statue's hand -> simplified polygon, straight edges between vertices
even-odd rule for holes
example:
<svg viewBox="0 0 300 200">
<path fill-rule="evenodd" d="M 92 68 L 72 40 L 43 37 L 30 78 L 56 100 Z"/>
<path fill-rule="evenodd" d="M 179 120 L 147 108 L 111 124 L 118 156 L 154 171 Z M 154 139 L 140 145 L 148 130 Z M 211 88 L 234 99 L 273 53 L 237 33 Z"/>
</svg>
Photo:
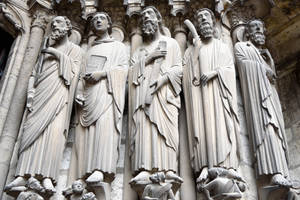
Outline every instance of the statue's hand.
<svg viewBox="0 0 300 200">
<path fill-rule="evenodd" d="M 30 112 L 31 111 L 32 111 L 33 100 L 34 96 L 34 90 L 30 90 L 29 92 L 28 90 L 27 101 L 26 106 Z"/>
<path fill-rule="evenodd" d="M 200 78 L 200 80 L 201 86 L 205 86 L 209 80 L 210 80 L 217 76 L 217 72 L 215 71 L 210 71 L 212 72 L 202 74 Z"/>
<path fill-rule="evenodd" d="M 61 53 L 56 49 L 52 47 L 49 47 L 41 50 L 41 53 L 45 53 L 53 55 L 55 58 L 59 59 Z"/>
<path fill-rule="evenodd" d="M 95 83 L 106 77 L 106 75 L 107 75 L 105 71 L 100 71 L 96 72 L 84 74 L 86 75 L 83 77 L 86 81 L 91 83 Z"/>
<path fill-rule="evenodd" d="M 268 66 L 265 67 L 266 71 L 266 75 L 269 80 L 272 84 L 274 83 L 277 77 L 273 70 Z"/>
<path fill-rule="evenodd" d="M 196 181 L 198 183 L 203 183 L 207 180 L 208 176 L 208 168 L 206 167 L 204 167 L 201 172 L 199 176 Z"/>
<path fill-rule="evenodd" d="M 77 103 L 81 106 L 83 106 L 85 102 L 85 97 L 84 99 L 83 95 L 77 95 L 75 98 L 76 103 Z"/>
<path fill-rule="evenodd" d="M 147 56 L 145 61 L 146 65 L 153 61 L 154 60 L 158 58 L 160 58 L 166 56 L 167 52 L 166 50 L 161 50 L 158 48 L 157 47 L 154 51 Z"/>
<path fill-rule="evenodd" d="M 152 91 L 152 95 L 157 92 L 160 88 L 168 82 L 168 77 L 165 75 L 163 76 L 153 83 L 150 87 L 156 86 L 155 87 L 155 88 L 153 92 Z"/>
</svg>

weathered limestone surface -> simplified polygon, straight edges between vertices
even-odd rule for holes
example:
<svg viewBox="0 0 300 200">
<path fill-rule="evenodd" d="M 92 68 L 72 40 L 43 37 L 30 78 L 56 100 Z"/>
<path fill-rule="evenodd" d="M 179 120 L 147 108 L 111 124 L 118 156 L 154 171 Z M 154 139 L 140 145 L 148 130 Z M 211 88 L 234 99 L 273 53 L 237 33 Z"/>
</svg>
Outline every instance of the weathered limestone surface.
<svg viewBox="0 0 300 200">
<path fill-rule="evenodd" d="M 65 15 L 70 18 L 74 28 L 73 33 L 70 37 L 71 41 L 81 46 L 85 54 L 91 46 L 95 38 L 89 26 L 89 19 L 97 10 L 107 12 L 112 18 L 113 35 L 116 40 L 125 44 L 128 57 L 132 55 L 143 43 L 142 32 L 140 28 L 140 11 L 146 6 L 151 5 L 156 7 L 161 12 L 164 23 L 164 30 L 177 41 L 182 54 L 192 44 L 190 32 L 182 22 L 186 19 L 190 19 L 195 25 L 193 17 L 197 9 L 206 7 L 213 10 L 217 18 L 217 25 L 220 39 L 227 43 L 231 49 L 231 44 L 246 38 L 241 37 L 246 23 L 249 19 L 259 18 L 264 20 L 267 30 L 266 34 L 267 38 L 266 46 L 270 51 L 275 62 L 275 67 L 277 75 L 276 86 L 281 103 L 284 118 L 289 154 L 289 166 L 290 180 L 300 180 L 300 74 L 299 66 L 300 62 L 300 2 L 296 0 L 223 0 L 218 1 L 210 0 L 201 1 L 179 0 L 148 1 L 142 0 L 87 0 L 83 1 L 55 0 L 5 0 L 0 5 L 0 28 L 12 35 L 15 39 L 5 71 L 0 83 L 0 199 L 7 200 L 14 200 L 3 192 L 3 187 L 13 180 L 18 160 L 18 150 L 21 137 L 18 133 L 23 114 L 26 101 L 26 91 L 31 70 L 36 61 L 43 36 L 50 33 L 50 26 L 47 22 L 46 14 L 49 19 L 54 16 Z M 237 76 L 237 89 L 238 115 L 240 130 L 240 139 L 238 147 L 240 159 L 237 171 L 245 180 L 247 184 L 247 189 L 244 193 L 242 199 L 249 200 L 256 200 L 262 197 L 262 186 L 268 184 L 268 179 L 264 178 L 257 179 L 254 165 L 252 141 L 246 126 L 244 104 L 241 95 L 240 80 Z M 132 124 L 127 122 L 132 118 L 133 112 L 127 109 L 132 105 L 126 100 L 123 117 L 122 132 L 118 149 L 118 157 L 115 178 L 111 185 L 111 200 L 138 200 L 137 193 L 131 188 L 129 181 L 133 178 L 129 153 L 130 144 L 128 130 L 132 128 Z M 186 103 L 183 99 L 183 93 L 181 93 L 181 108 L 179 112 L 179 128 L 178 175 L 185 179 L 180 189 L 176 194 L 175 200 L 198 200 L 207 199 L 196 192 L 196 177 L 192 170 L 189 156 L 190 152 L 187 134 L 187 122 L 185 108 Z M 56 188 L 57 192 L 51 200 L 63 200 L 62 191 L 68 187 L 74 178 L 74 172 L 70 169 L 71 163 L 71 154 L 74 149 L 75 125 L 73 120 L 70 126 L 70 133 L 66 143 Z M 132 77 L 129 76 L 129 83 Z M 34 20 L 39 22 L 34 24 Z"/>
</svg>

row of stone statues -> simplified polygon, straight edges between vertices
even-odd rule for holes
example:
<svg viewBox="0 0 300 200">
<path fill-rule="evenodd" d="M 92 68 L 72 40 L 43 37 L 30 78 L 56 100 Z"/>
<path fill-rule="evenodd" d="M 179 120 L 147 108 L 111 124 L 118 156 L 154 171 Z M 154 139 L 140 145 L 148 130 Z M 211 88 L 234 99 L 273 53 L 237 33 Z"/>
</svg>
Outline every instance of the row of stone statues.
<svg viewBox="0 0 300 200">
<path fill-rule="evenodd" d="M 237 171 L 239 163 L 238 147 L 239 139 L 239 123 L 237 111 L 236 79 L 234 58 L 230 48 L 220 40 L 214 37 L 216 19 L 210 9 L 201 9 L 196 12 L 196 27 L 189 26 L 193 36 L 193 44 L 186 50 L 183 60 L 178 43 L 172 38 L 165 36 L 162 24 L 162 16 L 156 8 L 150 6 L 141 10 L 141 26 L 143 43 L 136 51 L 128 63 L 125 44 L 114 40 L 110 35 L 112 26 L 111 18 L 104 12 L 96 12 L 92 18 L 93 32 L 97 37 L 85 55 L 81 48 L 68 40 L 71 28 L 70 20 L 61 16 L 55 17 L 51 23 L 51 35 L 45 41 L 40 57 L 29 81 L 27 105 L 20 133 L 22 137 L 16 174 L 16 179 L 6 186 L 5 190 L 9 194 L 18 188 L 25 188 L 18 198 L 33 190 L 42 198 L 47 198 L 54 194 L 64 147 L 68 133 L 73 102 L 76 102 L 76 120 L 74 148 L 75 152 L 72 159 L 76 160 L 77 181 L 63 193 L 70 199 L 96 199 L 97 193 L 95 189 L 105 183 L 110 184 L 115 176 L 125 100 L 125 86 L 128 79 L 130 129 L 129 131 L 131 167 L 134 178 L 130 182 L 131 186 L 139 191 L 142 199 L 153 199 L 160 200 L 175 199 L 174 195 L 184 180 L 178 175 L 178 164 L 179 142 L 178 117 L 181 104 L 180 93 L 183 87 L 186 108 L 191 165 L 197 178 L 197 188 L 206 195 L 207 199 L 239 199 L 245 189 L 245 182 Z M 246 25 L 249 41 L 236 43 L 234 52 L 240 79 L 246 114 L 247 127 L 251 136 L 258 175 L 272 175 L 271 184 L 290 187 L 292 183 L 288 180 L 287 147 L 284 131 L 284 124 L 278 96 L 274 86 L 274 63 L 268 50 L 263 48 L 265 40 L 263 21 L 253 20 Z M 26 187 L 34 183 L 36 187 Z"/>
</svg>

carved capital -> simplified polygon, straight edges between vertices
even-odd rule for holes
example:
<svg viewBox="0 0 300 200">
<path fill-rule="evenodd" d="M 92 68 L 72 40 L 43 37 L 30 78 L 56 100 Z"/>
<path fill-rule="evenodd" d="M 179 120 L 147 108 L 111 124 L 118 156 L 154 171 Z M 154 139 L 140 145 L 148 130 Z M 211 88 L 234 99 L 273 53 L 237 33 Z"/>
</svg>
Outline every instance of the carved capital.
<svg viewBox="0 0 300 200">
<path fill-rule="evenodd" d="M 139 13 L 144 5 L 144 0 L 124 0 L 124 3 L 123 3 L 126 7 L 126 15 L 128 15 L 130 17 L 136 14 L 140 14 Z"/>
<path fill-rule="evenodd" d="M 138 19 L 138 15 L 134 15 L 131 17 L 130 18 L 128 22 L 128 27 L 127 25 L 129 34 L 130 37 L 136 34 L 142 35 L 141 29 L 138 22 L 139 21 Z"/>
<path fill-rule="evenodd" d="M 41 9 L 37 9 L 34 14 L 33 16 L 33 20 L 31 26 L 32 27 L 38 27 L 44 30 L 44 32 L 51 18 L 51 16 L 49 16 L 49 12 L 45 11 L 47 10 Z"/>
<path fill-rule="evenodd" d="M 251 19 L 255 18 L 255 11 L 253 7 L 248 5 L 243 1 L 239 0 L 234 0 L 228 10 L 228 13 L 230 24 L 233 30 L 238 26 L 246 23 Z"/>
<path fill-rule="evenodd" d="M 172 16 L 177 16 L 180 12 L 180 14 L 185 15 L 187 12 L 187 4 L 191 1 L 189 0 L 169 0 L 169 2 L 168 2 L 171 7 L 171 11 L 170 11 Z"/>
</svg>

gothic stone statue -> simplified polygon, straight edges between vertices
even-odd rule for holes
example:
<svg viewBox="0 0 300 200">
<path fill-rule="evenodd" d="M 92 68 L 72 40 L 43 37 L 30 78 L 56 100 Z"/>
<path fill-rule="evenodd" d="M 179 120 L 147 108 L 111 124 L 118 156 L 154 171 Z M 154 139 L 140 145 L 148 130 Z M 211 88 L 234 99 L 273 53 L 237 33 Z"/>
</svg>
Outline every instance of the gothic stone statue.
<svg viewBox="0 0 300 200">
<path fill-rule="evenodd" d="M 247 26 L 247 33 L 250 40 L 246 42 L 240 42 L 235 45 L 235 54 L 237 62 L 246 116 L 247 127 L 250 133 L 253 144 L 253 147 L 256 160 L 257 174 L 260 175 L 272 175 L 271 184 L 289 186 L 291 183 L 285 178 L 288 177 L 288 155 L 287 144 L 284 130 L 284 122 L 278 95 L 275 88 L 274 83 L 275 76 L 274 69 L 274 62 L 268 50 L 263 48 L 265 41 L 264 30 L 265 32 L 264 23 L 259 20 L 251 20 Z"/>
<path fill-rule="evenodd" d="M 173 39 L 162 34 L 162 18 L 158 10 L 153 7 L 146 7 L 141 13 L 143 44 L 134 54 L 131 59 L 132 79 L 129 83 L 130 91 L 129 97 L 130 105 L 130 112 L 132 112 L 132 126 L 130 132 L 132 169 L 137 176 L 132 179 L 131 183 L 135 183 L 143 179 L 151 173 L 155 171 L 162 171 L 166 172 L 166 178 L 182 182 L 181 178 L 175 174 L 177 170 L 177 160 L 179 140 L 178 129 L 178 110 L 180 107 L 180 97 L 182 72 L 181 57 L 180 49 L 178 43 Z"/>
<path fill-rule="evenodd" d="M 51 33 L 50 38 L 53 45 L 42 49 L 40 57 L 44 57 L 37 64 L 29 81 L 29 85 L 27 103 L 27 108 L 20 132 L 22 136 L 19 152 L 19 158 L 16 173 L 16 179 L 5 187 L 6 191 L 16 186 L 25 185 L 27 178 L 34 177 L 40 181 L 42 181 L 42 185 L 45 189 L 50 194 L 55 192 L 54 186 L 57 181 L 60 163 L 62 159 L 63 151 L 69 127 L 69 121 L 71 113 L 72 104 L 81 64 L 82 54 L 81 48 L 68 40 L 68 34 L 70 34 L 71 28 L 70 20 L 62 16 L 58 16 L 53 19 L 51 23 Z"/>
<path fill-rule="evenodd" d="M 215 167 L 208 170 L 208 177 L 209 179 L 204 184 L 198 185 L 199 189 L 200 190 L 204 192 L 208 200 L 224 200 L 229 199 L 231 200 L 236 199 L 240 199 L 242 196 L 242 192 L 244 192 L 246 188 L 246 185 L 243 179 L 239 176 L 235 170 L 231 169 L 227 169 L 216 167 Z"/>
<path fill-rule="evenodd" d="M 187 113 L 188 131 L 192 166 L 197 177 L 197 182 L 203 182 L 208 176 L 207 170 L 213 167 L 222 167 L 228 169 L 236 169 L 238 165 L 237 149 L 237 145 L 239 130 L 237 115 L 237 109 L 235 73 L 233 57 L 227 45 L 213 36 L 214 32 L 215 18 L 211 10 L 205 8 L 197 11 L 196 15 L 197 27 L 200 34 L 201 41 L 194 40 L 194 45 L 188 48 L 185 53 L 184 60 L 184 75 L 183 79 L 185 100 Z"/>
<path fill-rule="evenodd" d="M 118 148 L 122 125 L 122 118 L 125 100 L 125 89 L 127 77 L 128 65 L 128 57 L 126 53 L 125 45 L 120 42 L 114 40 L 110 36 L 112 25 L 110 17 L 104 12 L 94 13 L 92 20 L 93 29 L 94 33 L 97 37 L 92 46 L 88 51 L 86 55 L 86 64 L 83 70 L 84 72 L 81 88 L 82 94 L 76 99 L 81 107 L 79 111 L 79 124 L 76 128 L 75 142 L 77 154 L 78 178 L 82 178 L 88 184 L 97 184 L 101 182 L 111 182 L 114 178 L 118 157 Z"/>
<path fill-rule="evenodd" d="M 170 183 L 165 183 L 165 174 L 162 172 L 156 172 L 149 177 L 152 182 L 152 183 L 147 185 L 144 190 L 142 197 L 142 200 L 175 200 L 175 197 L 171 188 L 172 188 L 172 184 Z"/>
</svg>

